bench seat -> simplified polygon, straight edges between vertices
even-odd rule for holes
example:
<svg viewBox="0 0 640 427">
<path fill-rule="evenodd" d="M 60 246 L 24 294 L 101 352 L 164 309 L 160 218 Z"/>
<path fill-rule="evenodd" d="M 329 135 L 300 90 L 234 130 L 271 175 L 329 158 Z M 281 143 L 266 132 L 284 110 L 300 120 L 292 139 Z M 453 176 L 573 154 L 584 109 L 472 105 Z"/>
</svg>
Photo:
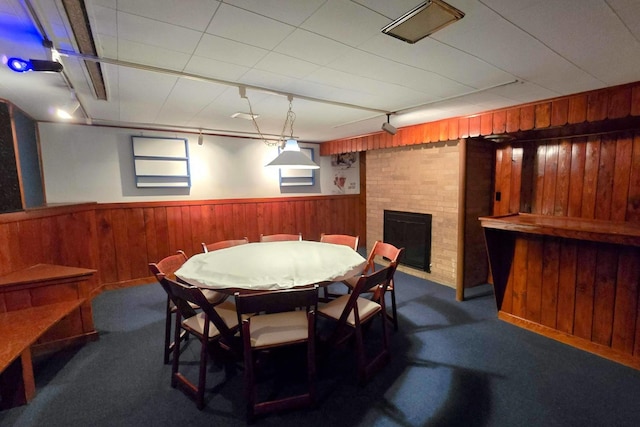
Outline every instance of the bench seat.
<svg viewBox="0 0 640 427">
<path fill-rule="evenodd" d="M 85 299 L 78 299 L 0 313 L 0 375 L 0 408 L 2 409 L 25 404 L 32 399 L 35 393 L 35 386 L 31 356 L 31 347 L 41 336 L 62 319 L 80 307 Z"/>
</svg>

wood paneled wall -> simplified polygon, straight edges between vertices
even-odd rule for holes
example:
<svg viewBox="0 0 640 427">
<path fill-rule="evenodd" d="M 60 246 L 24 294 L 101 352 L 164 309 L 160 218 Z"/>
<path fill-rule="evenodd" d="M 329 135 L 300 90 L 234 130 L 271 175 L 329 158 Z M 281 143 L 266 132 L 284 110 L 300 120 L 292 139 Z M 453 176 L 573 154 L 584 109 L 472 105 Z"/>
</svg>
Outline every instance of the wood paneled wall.
<svg viewBox="0 0 640 427">
<path fill-rule="evenodd" d="M 494 111 L 490 111 L 471 116 L 453 118 L 400 128 L 394 136 L 383 132 L 326 142 L 320 145 L 320 154 L 324 155 L 380 149 L 461 139 L 466 138 L 562 127 L 563 126 L 640 116 L 640 82 L 566 96 Z"/>
<path fill-rule="evenodd" d="M 180 249 L 191 255 L 201 251 L 200 243 L 247 236 L 252 241 L 258 241 L 261 234 L 302 232 L 305 240 L 317 240 L 322 232 L 329 233 L 360 234 L 362 242 L 366 235 L 360 209 L 360 195 L 342 195 L 284 198 L 217 200 L 206 201 L 71 205 L 66 207 L 50 208 L 0 215 L 0 275 L 41 263 L 57 264 L 98 270 L 96 284 L 115 286 L 146 281 L 150 275 L 147 264 L 158 260 Z"/>
<path fill-rule="evenodd" d="M 499 200 L 494 196 L 493 215 L 522 212 L 547 215 L 617 221 L 640 222 L 640 132 L 619 132 L 585 137 L 570 138 L 548 141 L 515 143 L 499 147 L 496 152 L 495 192 L 500 193 Z"/>
<path fill-rule="evenodd" d="M 207 242 L 248 237 L 250 241 L 258 241 L 261 234 L 302 232 L 304 240 L 318 240 L 321 233 L 360 234 L 362 240 L 365 235 L 361 230 L 364 222 L 359 209 L 360 195 L 263 199 L 244 199 L 191 202 L 162 202 L 106 205 L 98 205 L 96 209 L 97 236 L 100 258 L 98 270 L 102 283 L 121 283 L 149 276 L 147 264 L 156 261 L 178 250 L 183 250 L 190 256 L 201 251 L 201 242 Z"/>
<path fill-rule="evenodd" d="M 622 245 L 606 244 L 543 236 L 521 235 L 516 238 L 511 270 L 499 311 L 502 319 L 518 324 L 564 342 L 640 369 L 640 308 L 638 304 L 640 272 L 640 248 Z"/>
<path fill-rule="evenodd" d="M 640 366 L 640 248 L 619 244 L 607 244 L 544 236 L 522 234 L 516 238 L 510 274 L 499 309 L 501 318 L 636 368 Z M 495 192 L 501 195 L 493 203 L 494 215 L 522 212 L 567 218 L 581 218 L 606 222 L 640 223 L 640 131 L 629 131 L 544 141 L 516 142 L 500 146 L 496 151 L 495 176 Z"/>
<path fill-rule="evenodd" d="M 98 269 L 98 253 L 96 244 L 97 238 L 95 218 L 95 210 L 96 204 L 84 204 L 31 210 L 26 212 L 9 213 L 0 215 L 0 275 L 23 269 L 39 263 L 55 264 L 93 269 Z"/>
</svg>

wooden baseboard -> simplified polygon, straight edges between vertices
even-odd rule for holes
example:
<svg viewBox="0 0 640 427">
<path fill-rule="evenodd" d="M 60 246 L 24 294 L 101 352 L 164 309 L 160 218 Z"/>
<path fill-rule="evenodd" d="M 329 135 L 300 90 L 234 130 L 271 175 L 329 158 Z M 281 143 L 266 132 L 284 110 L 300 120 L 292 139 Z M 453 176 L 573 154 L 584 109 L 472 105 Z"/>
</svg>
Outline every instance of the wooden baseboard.
<svg viewBox="0 0 640 427">
<path fill-rule="evenodd" d="M 499 311 L 498 314 L 499 319 L 555 340 L 579 349 L 589 352 L 632 368 L 640 370 L 640 358 L 619 351 L 557 330 L 505 312 Z"/>
</svg>

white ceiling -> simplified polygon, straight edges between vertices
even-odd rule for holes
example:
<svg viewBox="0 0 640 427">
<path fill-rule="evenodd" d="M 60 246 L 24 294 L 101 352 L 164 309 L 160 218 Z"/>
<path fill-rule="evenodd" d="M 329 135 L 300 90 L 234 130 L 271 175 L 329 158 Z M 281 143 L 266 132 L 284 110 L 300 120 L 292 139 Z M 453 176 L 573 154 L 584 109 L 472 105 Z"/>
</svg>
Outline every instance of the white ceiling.
<svg viewBox="0 0 640 427">
<path fill-rule="evenodd" d="M 262 133 L 280 135 L 288 106 L 287 94 L 292 94 L 295 114 L 294 134 L 303 141 L 317 142 L 378 131 L 388 112 L 392 112 L 391 123 L 397 127 L 463 115 L 640 80 L 640 0 L 448 0 L 465 14 L 465 18 L 412 45 L 382 34 L 379 29 L 423 1 L 414 0 L 85 0 L 90 22 L 107 87 L 108 101 L 94 99 L 82 60 L 77 56 L 62 57 L 66 74 L 92 123 L 192 130 L 204 129 L 205 133 L 254 133 L 251 121 L 230 118 L 234 112 L 249 112 L 247 101 L 239 96 L 239 85 L 249 85 L 248 93 Z M 0 0 L 0 56 L 44 59 L 48 56 L 26 5 L 30 3 L 50 40 L 61 50 L 78 52 L 60 0 Z M 15 73 L 0 65 L 0 98 L 8 99 L 38 120 L 53 121 L 52 107 L 69 101 L 69 91 L 60 73 Z M 251 88 L 271 89 L 275 94 Z M 87 122 L 77 111 L 78 121 Z"/>
</svg>

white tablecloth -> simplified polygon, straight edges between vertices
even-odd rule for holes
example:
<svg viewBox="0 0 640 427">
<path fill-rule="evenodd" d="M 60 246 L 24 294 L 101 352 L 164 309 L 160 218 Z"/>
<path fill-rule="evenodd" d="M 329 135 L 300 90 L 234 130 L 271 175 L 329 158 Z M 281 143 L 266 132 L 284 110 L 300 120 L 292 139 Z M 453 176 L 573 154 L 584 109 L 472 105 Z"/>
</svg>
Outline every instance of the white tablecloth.
<svg viewBox="0 0 640 427">
<path fill-rule="evenodd" d="M 275 290 L 331 281 L 339 281 L 360 274 L 365 267 L 366 261 L 362 256 L 347 246 L 309 241 L 285 241 L 281 242 L 269 242 L 251 243 L 192 256 L 175 274 L 186 282 L 199 287 L 215 289 L 235 288 L 255 290 Z"/>
</svg>

